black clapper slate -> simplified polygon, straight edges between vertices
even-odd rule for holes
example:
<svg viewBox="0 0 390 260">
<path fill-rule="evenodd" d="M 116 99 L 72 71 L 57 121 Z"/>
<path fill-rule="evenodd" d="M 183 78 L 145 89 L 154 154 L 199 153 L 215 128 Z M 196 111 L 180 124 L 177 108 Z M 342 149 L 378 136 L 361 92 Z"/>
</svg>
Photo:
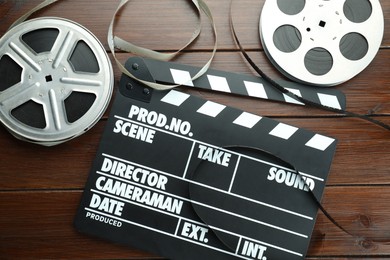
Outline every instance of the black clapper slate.
<svg viewBox="0 0 390 260">
<path fill-rule="evenodd" d="M 79 231 L 148 251 L 173 259 L 301 259 L 305 257 L 316 218 L 317 206 L 304 186 L 301 179 L 284 166 L 280 160 L 291 163 L 302 173 L 317 198 L 321 198 L 336 147 L 335 139 L 209 101 L 174 90 L 168 91 L 153 91 L 128 78 L 123 76 L 102 138 L 86 184 L 84 193 L 75 220 L 75 226 Z M 134 59 L 126 62 L 126 67 L 145 80 L 153 80 L 142 60 L 136 60 L 138 66 L 133 66 Z M 241 147 L 253 147 L 248 150 Z"/>
</svg>

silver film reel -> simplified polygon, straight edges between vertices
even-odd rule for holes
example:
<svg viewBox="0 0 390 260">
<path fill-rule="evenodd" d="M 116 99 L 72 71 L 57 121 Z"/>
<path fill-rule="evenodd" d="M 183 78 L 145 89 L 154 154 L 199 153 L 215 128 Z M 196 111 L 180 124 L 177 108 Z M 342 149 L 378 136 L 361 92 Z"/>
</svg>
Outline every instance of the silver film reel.
<svg viewBox="0 0 390 260">
<path fill-rule="evenodd" d="M 82 26 L 74 22 L 60 18 L 38 18 L 21 23 L 10 30 L 0 39 L 0 120 L 14 136 L 24 140 L 49 146 L 67 141 L 83 133 L 89 129 L 101 118 L 109 103 L 113 88 L 113 72 L 111 64 L 105 49 L 94 35 Z"/>
<path fill-rule="evenodd" d="M 368 66 L 378 52 L 383 37 L 384 27 L 384 19 L 382 9 L 378 0 L 266 0 L 262 12 L 260 22 L 260 32 L 262 44 L 267 55 L 273 64 L 286 76 L 297 81 L 320 86 L 332 86 L 343 83 L 355 76 Z"/>
</svg>

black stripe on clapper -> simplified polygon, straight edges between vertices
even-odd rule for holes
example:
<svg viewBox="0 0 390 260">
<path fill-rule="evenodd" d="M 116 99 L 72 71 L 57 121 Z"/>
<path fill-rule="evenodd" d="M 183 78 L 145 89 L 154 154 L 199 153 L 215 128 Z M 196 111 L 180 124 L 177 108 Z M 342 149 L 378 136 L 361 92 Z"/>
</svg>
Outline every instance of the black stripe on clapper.
<svg viewBox="0 0 390 260">
<path fill-rule="evenodd" d="M 170 62 L 164 62 L 145 58 L 144 61 L 156 82 L 170 84 L 182 84 L 190 87 L 235 94 L 257 98 L 302 105 L 305 105 L 297 98 L 285 94 L 274 88 L 271 83 L 259 77 L 240 74 L 217 70 L 213 69 L 209 69 L 206 74 L 193 81 L 190 80 L 199 70 L 199 68 L 191 66 Z M 281 80 L 279 84 L 282 84 L 291 92 L 298 96 L 317 104 L 328 106 L 338 109 L 346 109 L 346 101 L 345 96 L 341 91 L 327 88 L 318 88 L 296 83 L 289 81 Z"/>
</svg>

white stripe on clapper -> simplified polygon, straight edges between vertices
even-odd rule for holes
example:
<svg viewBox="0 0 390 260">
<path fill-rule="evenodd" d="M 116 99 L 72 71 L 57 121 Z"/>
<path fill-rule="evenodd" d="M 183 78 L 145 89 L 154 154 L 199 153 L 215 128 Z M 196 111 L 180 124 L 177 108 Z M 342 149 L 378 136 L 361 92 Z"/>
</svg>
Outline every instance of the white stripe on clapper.
<svg viewBox="0 0 390 260">
<path fill-rule="evenodd" d="M 286 102 L 295 104 L 304 105 L 304 103 L 302 103 L 291 97 L 285 94 L 283 94 L 284 98 Z M 290 92 L 296 95 L 297 96 L 302 97 L 300 90 L 297 89 L 285 88 L 286 89 Z"/>
<path fill-rule="evenodd" d="M 263 118 L 261 117 L 250 113 L 244 112 L 242 114 L 233 121 L 233 123 L 239 125 L 249 128 L 252 128 Z"/>
<path fill-rule="evenodd" d="M 213 117 L 215 117 L 220 113 L 227 107 L 225 106 L 211 101 L 207 101 L 204 105 L 200 107 L 197 111 L 199 113 Z"/>
<path fill-rule="evenodd" d="M 231 91 L 228 83 L 225 77 L 215 76 L 211 75 L 207 75 L 208 81 L 209 79 L 210 86 L 212 90 L 224 92 L 231 93 Z"/>
<path fill-rule="evenodd" d="M 189 86 L 194 86 L 192 80 L 190 73 L 187 71 L 180 70 L 174 69 L 171 68 L 170 71 L 173 78 L 175 84 L 177 84 Z"/>
<path fill-rule="evenodd" d="M 162 98 L 161 101 L 172 105 L 179 106 L 189 98 L 191 96 L 188 94 L 186 94 L 178 91 L 172 90 Z"/>
<path fill-rule="evenodd" d="M 335 139 L 321 135 L 317 134 L 315 136 L 308 141 L 305 145 L 319 150 L 324 151 L 335 141 Z"/>
<path fill-rule="evenodd" d="M 319 93 L 317 94 L 319 98 L 322 105 L 338 109 L 342 109 L 337 97 L 337 96 L 325 94 Z"/>
<path fill-rule="evenodd" d="M 282 123 L 279 123 L 269 134 L 283 139 L 288 140 L 298 129 L 298 128 Z"/>
<path fill-rule="evenodd" d="M 268 97 L 264 87 L 263 84 L 254 82 L 244 81 L 245 86 L 249 96 L 254 97 L 262 98 L 264 99 L 268 99 Z"/>
</svg>

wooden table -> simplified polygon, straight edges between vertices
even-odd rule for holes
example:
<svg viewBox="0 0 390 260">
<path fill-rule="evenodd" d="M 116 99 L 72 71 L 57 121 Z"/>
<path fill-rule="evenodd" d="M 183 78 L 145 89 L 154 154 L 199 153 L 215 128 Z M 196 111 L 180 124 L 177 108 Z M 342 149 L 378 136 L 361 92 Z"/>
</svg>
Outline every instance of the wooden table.
<svg viewBox="0 0 390 260">
<path fill-rule="evenodd" d="M 77 232 L 72 223 L 107 117 L 107 113 L 94 128 L 76 139 L 54 147 L 44 147 L 20 141 L 12 137 L 4 127 L 0 127 L 0 259 L 53 258 L 88 259 L 156 259 L 160 257 L 139 250 L 109 243 Z M 207 99 L 318 132 L 338 139 L 338 146 L 323 199 L 323 205 L 338 223 L 356 236 L 347 235 L 336 227 L 320 212 L 318 217 L 308 253 L 307 259 L 354 259 L 362 257 L 390 258 L 390 132 L 360 119 L 346 117 L 317 109 L 204 91 L 182 89 Z M 190 38 L 196 19 L 191 5 L 186 1 L 165 0 L 161 1 L 133 0 L 120 12 L 115 30 L 116 34 L 144 47 L 164 51 L 176 50 Z M 390 125 L 390 1 L 381 0 L 385 18 L 385 34 L 379 53 L 367 69 L 351 80 L 336 87 L 347 95 L 347 109 L 356 113 L 369 114 Z M 108 50 L 106 38 L 109 23 L 119 1 L 105 0 L 87 1 L 63 0 L 39 12 L 35 16 L 56 16 L 70 19 L 83 25 L 93 32 Z M 281 77 L 266 58 L 260 44 L 258 32 L 258 20 L 264 0 L 236 0 L 233 5 L 234 9 L 233 16 L 238 37 L 256 63 L 275 79 Z M 228 0 L 206 0 L 215 18 L 219 39 L 218 51 L 211 68 L 251 75 L 255 75 L 235 45 L 229 27 L 229 13 Z M 208 20 L 203 16 L 202 25 L 203 29 L 200 38 L 178 57 L 175 62 L 197 66 L 206 62 L 210 55 L 214 38 Z M 26 1 L 0 1 L 0 33 L 4 33 L 14 20 L 42 1 L 38 0 Z M 121 73 L 114 64 L 116 89 Z M 130 55 L 126 53 L 118 53 L 120 59 L 123 63 Z"/>
</svg>

